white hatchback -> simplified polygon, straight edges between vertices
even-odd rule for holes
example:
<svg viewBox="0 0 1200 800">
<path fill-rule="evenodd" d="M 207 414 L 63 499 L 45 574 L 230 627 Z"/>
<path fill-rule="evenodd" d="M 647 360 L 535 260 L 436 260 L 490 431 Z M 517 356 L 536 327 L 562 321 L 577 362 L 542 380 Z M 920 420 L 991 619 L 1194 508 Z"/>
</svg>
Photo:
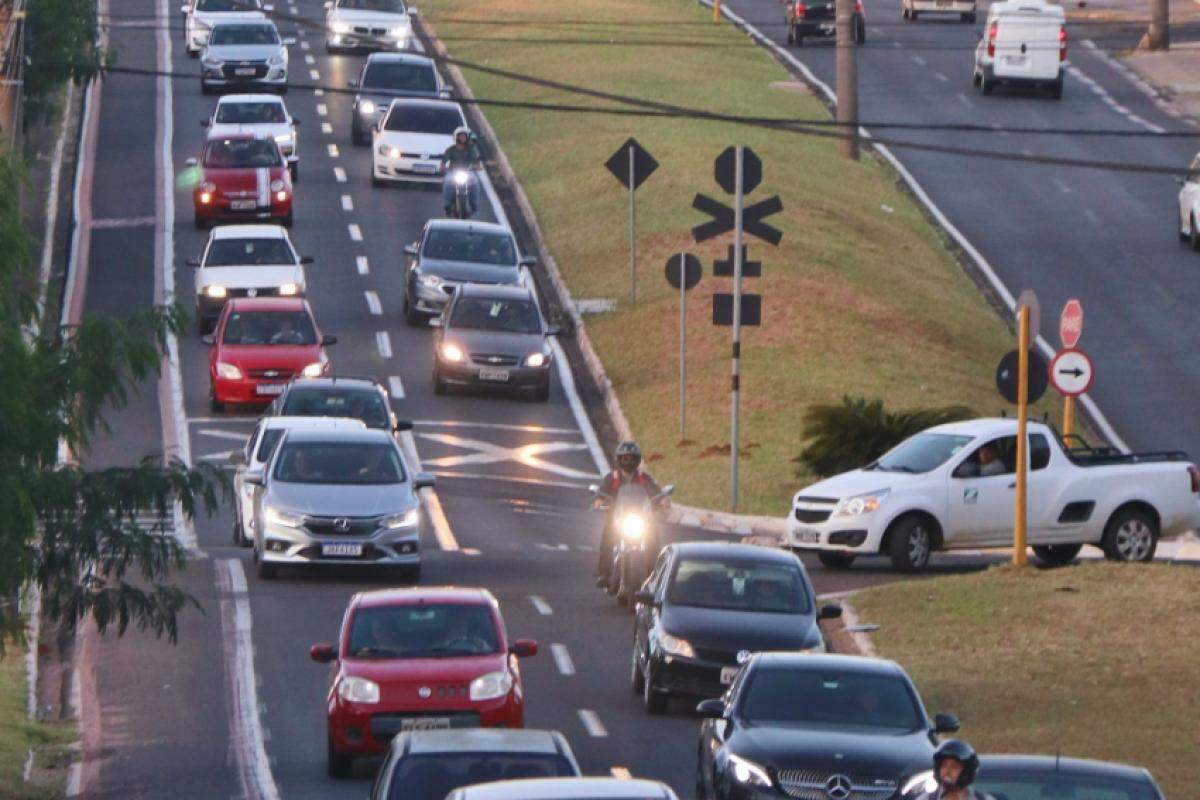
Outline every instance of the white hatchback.
<svg viewBox="0 0 1200 800">
<path fill-rule="evenodd" d="M 1040 0 L 1008 0 L 994 3 L 989 8 L 984 33 L 976 49 L 973 81 L 983 95 L 990 94 L 996 86 L 1002 84 L 1049 89 L 1052 97 L 1060 100 L 1062 96 L 1067 47 L 1066 14 L 1061 6 Z"/>
<path fill-rule="evenodd" d="M 442 159 L 444 153 L 454 142 L 454 131 L 460 127 L 468 127 L 461 107 L 455 102 L 438 100 L 394 99 L 373 132 L 372 153 L 373 162 L 372 181 L 375 186 L 387 181 L 441 182 L 443 174 Z"/>
<path fill-rule="evenodd" d="M 241 133 L 263 134 L 273 136 L 287 161 L 293 182 L 298 181 L 299 155 L 297 128 L 300 122 L 290 114 L 282 98 L 272 94 L 235 94 L 223 96 L 210 116 L 201 121 L 201 125 L 207 129 L 209 139 L 220 138 Z"/>
<path fill-rule="evenodd" d="M 1189 242 L 1193 251 L 1200 252 L 1200 154 L 1196 155 L 1191 164 L 1185 177 L 1180 179 L 1181 185 L 1178 199 L 1179 217 L 1178 221 L 1180 240 Z"/>
</svg>

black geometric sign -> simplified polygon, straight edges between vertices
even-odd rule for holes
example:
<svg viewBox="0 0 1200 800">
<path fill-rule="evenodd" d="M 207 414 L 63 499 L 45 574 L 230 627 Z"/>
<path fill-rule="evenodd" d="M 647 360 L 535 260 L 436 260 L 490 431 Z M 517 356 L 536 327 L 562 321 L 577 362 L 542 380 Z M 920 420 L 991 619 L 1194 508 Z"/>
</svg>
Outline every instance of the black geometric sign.
<svg viewBox="0 0 1200 800">
<path fill-rule="evenodd" d="M 996 371 L 996 384 L 1000 393 L 1009 403 L 1016 404 L 1018 399 L 1019 354 L 1018 350 L 1011 350 L 1001 360 Z M 1028 356 L 1027 403 L 1036 403 L 1045 393 L 1048 383 L 1048 366 L 1040 353 L 1030 349 Z"/>
<path fill-rule="evenodd" d="M 629 162 L 630 148 L 633 147 L 633 189 L 637 189 L 658 167 L 658 163 L 632 136 L 612 155 L 605 165 L 618 181 L 628 189 L 629 185 Z"/>
<path fill-rule="evenodd" d="M 700 281 L 702 274 L 702 266 L 700 260 L 691 253 L 683 254 L 683 281 L 685 290 L 690 290 Z M 679 289 L 681 281 L 680 270 L 680 253 L 669 258 L 665 266 L 665 274 L 668 282 L 674 289 Z"/>
<path fill-rule="evenodd" d="M 713 264 L 714 276 L 721 277 L 734 277 L 735 259 L 734 245 L 729 245 L 727 260 L 715 260 Z M 742 251 L 742 277 L 761 277 L 761 262 L 749 261 L 747 257 L 747 248 L 743 244 Z"/>
<path fill-rule="evenodd" d="M 736 195 L 736 147 L 729 146 L 716 159 L 714 163 L 715 180 L 727 194 Z M 762 164 L 760 159 L 750 148 L 745 147 L 743 157 L 743 164 L 742 189 L 744 194 L 749 194 L 761 183 L 762 175 Z"/>
<path fill-rule="evenodd" d="M 735 217 L 733 209 L 718 201 L 699 192 L 693 200 L 693 208 L 708 214 L 714 218 L 710 221 L 692 228 L 693 241 L 700 243 L 732 230 L 735 225 Z M 763 222 L 764 218 L 783 210 L 782 202 L 777 195 L 743 208 L 743 233 L 755 236 L 773 245 L 778 245 L 782 238 L 781 231 Z"/>
<path fill-rule="evenodd" d="M 713 293 L 713 325 L 718 326 L 733 326 L 733 295 L 729 293 Z M 759 326 L 761 322 L 761 296 L 757 294 L 742 293 L 741 298 L 741 325 L 746 326 Z"/>
</svg>

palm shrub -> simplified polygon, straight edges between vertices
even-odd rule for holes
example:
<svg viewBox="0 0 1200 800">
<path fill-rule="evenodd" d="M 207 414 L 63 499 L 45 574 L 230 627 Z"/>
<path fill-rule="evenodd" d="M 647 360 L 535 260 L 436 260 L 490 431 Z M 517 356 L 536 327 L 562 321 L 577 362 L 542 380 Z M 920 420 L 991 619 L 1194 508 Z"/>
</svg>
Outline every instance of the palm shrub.
<svg viewBox="0 0 1200 800">
<path fill-rule="evenodd" d="M 882 399 L 844 396 L 840 403 L 816 405 L 809 408 L 803 416 L 803 448 L 798 458 L 798 475 L 829 476 L 857 468 L 871 462 L 908 437 L 934 425 L 970 418 L 975 414 L 970 408 L 958 405 L 893 412 L 885 410 Z"/>
</svg>

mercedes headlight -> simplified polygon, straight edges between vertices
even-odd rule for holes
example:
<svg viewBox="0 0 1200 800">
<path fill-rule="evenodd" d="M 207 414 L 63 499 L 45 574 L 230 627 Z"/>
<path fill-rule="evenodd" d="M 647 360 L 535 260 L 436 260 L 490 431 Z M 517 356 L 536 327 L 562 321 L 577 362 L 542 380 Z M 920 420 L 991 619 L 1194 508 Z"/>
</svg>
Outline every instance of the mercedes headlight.
<svg viewBox="0 0 1200 800">
<path fill-rule="evenodd" d="M 203 289 L 205 296 L 206 296 L 212 299 L 221 299 L 226 298 L 228 293 L 227 288 L 221 285 L 209 285 Z"/>
<path fill-rule="evenodd" d="M 441 347 L 441 355 L 447 361 L 456 363 L 464 361 L 465 357 L 461 348 L 457 345 L 453 343 L 443 343 Z"/>
<path fill-rule="evenodd" d="M 319 377 L 323 374 L 326 365 L 318 361 L 307 365 L 303 368 L 302 373 L 304 377 L 314 378 Z"/>
<path fill-rule="evenodd" d="M 756 763 L 740 757 L 731 753 L 729 757 L 729 772 L 737 782 L 751 786 L 772 787 L 772 782 L 770 777 L 764 768 Z"/>
<path fill-rule="evenodd" d="M 299 294 L 299 287 L 297 283 L 293 282 L 288 282 L 281 285 L 278 290 L 279 295 L 284 296 L 294 296 Z"/>
<path fill-rule="evenodd" d="M 284 527 L 295 528 L 302 527 L 304 520 L 303 515 L 286 511 L 270 506 L 266 506 L 263 513 L 267 523 Z"/>
<path fill-rule="evenodd" d="M 377 109 L 376 104 L 372 101 L 368 100 L 364 100 L 360 102 L 358 109 L 361 114 L 368 115 L 373 115 Z"/>
<path fill-rule="evenodd" d="M 228 380 L 242 380 L 243 374 L 237 365 L 224 362 L 217 362 L 216 366 L 216 370 L 218 377 Z"/>
<path fill-rule="evenodd" d="M 331 25 L 331 30 L 336 34 L 345 34 L 351 31 L 351 27 L 348 23 L 340 21 L 334 21 Z"/>
<path fill-rule="evenodd" d="M 534 352 L 525 359 L 525 365 L 529 367 L 542 367 L 548 360 L 545 354 L 541 352 Z"/>
<path fill-rule="evenodd" d="M 835 517 L 851 517 L 864 515 L 874 512 L 888 496 L 890 488 L 878 491 L 846 498 L 838 502 L 831 514 Z"/>
<path fill-rule="evenodd" d="M 337 691 L 340 698 L 349 702 L 374 704 L 380 702 L 380 690 L 377 683 L 363 678 L 355 677 L 343 677 L 339 682 Z"/>
<path fill-rule="evenodd" d="M 658 638 L 660 646 L 664 652 L 677 656 L 688 658 L 695 658 L 694 650 L 688 641 L 665 632 L 661 632 Z"/>
<path fill-rule="evenodd" d="M 514 683 L 512 675 L 506 670 L 502 670 L 485 674 L 473 680 L 469 687 L 469 700 L 478 701 L 494 699 L 505 696 L 512 690 Z"/>
<path fill-rule="evenodd" d="M 624 516 L 621 520 L 621 532 L 623 537 L 633 539 L 640 539 L 644 534 L 646 530 L 646 520 L 641 514 L 631 513 Z"/>
<path fill-rule="evenodd" d="M 419 521 L 419 509 L 415 507 L 407 511 L 387 517 L 384 521 L 384 527 L 390 530 L 416 526 Z"/>
</svg>

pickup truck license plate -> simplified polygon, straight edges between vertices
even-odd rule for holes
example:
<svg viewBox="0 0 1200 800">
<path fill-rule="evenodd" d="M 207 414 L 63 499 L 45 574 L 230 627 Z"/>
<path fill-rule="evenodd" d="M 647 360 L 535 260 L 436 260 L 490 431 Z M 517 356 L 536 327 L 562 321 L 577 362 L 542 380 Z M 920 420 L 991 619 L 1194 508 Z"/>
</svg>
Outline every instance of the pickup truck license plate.
<svg viewBox="0 0 1200 800">
<path fill-rule="evenodd" d="M 1003 57 L 1005 66 L 1018 67 L 1022 67 L 1026 65 L 1028 60 L 1026 56 L 1020 55 L 1007 55 Z"/>
<path fill-rule="evenodd" d="M 480 368 L 479 373 L 480 380 L 489 381 L 505 382 L 509 380 L 510 376 L 509 370 L 489 368 Z"/>
<path fill-rule="evenodd" d="M 794 541 L 801 543 L 809 543 L 813 544 L 818 543 L 820 539 L 820 535 L 818 531 L 810 529 L 800 529 L 795 532 Z"/>
<path fill-rule="evenodd" d="M 720 682 L 724 685 L 728 685 L 732 683 L 736 676 L 740 668 L 738 667 L 722 667 L 720 674 Z"/>
<path fill-rule="evenodd" d="M 321 546 L 321 556 L 344 557 L 356 557 L 362 555 L 362 543 L 326 543 Z"/>
<path fill-rule="evenodd" d="M 446 717 L 421 717 L 417 718 L 405 718 L 400 721 L 400 731 L 432 730 L 451 729 L 451 723 L 450 718 Z"/>
<path fill-rule="evenodd" d="M 258 384 L 255 390 L 257 395 L 277 395 L 281 394 L 284 388 L 284 384 L 276 383 L 270 384 Z"/>
<path fill-rule="evenodd" d="M 240 67 L 235 69 L 235 75 L 240 76 L 254 76 L 256 73 L 256 69 L 253 67 Z"/>
<path fill-rule="evenodd" d="M 230 206 L 231 210 L 252 210 L 256 208 L 257 204 L 256 200 L 248 199 L 243 199 L 241 200 L 230 200 Z"/>
</svg>

